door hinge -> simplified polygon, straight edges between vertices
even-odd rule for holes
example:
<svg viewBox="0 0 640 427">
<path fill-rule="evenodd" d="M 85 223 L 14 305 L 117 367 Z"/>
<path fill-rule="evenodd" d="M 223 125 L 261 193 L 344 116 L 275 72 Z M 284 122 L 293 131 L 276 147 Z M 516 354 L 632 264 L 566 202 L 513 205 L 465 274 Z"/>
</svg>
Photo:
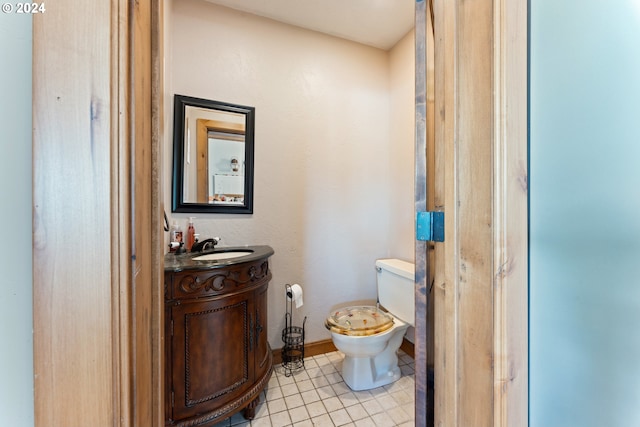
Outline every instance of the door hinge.
<svg viewBox="0 0 640 427">
<path fill-rule="evenodd" d="M 417 212 L 416 227 L 416 239 L 420 241 L 444 242 L 444 212 L 432 212 L 428 211 L 426 212 Z"/>
</svg>

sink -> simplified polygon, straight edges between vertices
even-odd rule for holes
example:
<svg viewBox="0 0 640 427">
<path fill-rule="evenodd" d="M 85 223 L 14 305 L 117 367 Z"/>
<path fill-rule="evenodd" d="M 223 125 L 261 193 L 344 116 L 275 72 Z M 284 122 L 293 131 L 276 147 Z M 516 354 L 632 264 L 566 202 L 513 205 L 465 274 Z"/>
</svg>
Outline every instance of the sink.
<svg viewBox="0 0 640 427">
<path fill-rule="evenodd" d="M 190 252 L 179 254 L 169 252 L 165 254 L 164 261 L 164 266 L 165 272 L 178 272 L 188 270 L 209 270 L 223 268 L 227 266 L 239 265 L 245 263 L 257 262 L 262 259 L 266 259 L 275 253 L 270 246 L 262 245 L 239 245 L 237 246 L 228 246 L 220 247 L 202 252 Z"/>
<path fill-rule="evenodd" d="M 253 253 L 253 250 L 233 250 L 235 251 L 219 252 L 211 253 L 191 258 L 195 261 L 205 261 L 220 260 L 225 259 L 236 258 L 249 255 Z"/>
</svg>

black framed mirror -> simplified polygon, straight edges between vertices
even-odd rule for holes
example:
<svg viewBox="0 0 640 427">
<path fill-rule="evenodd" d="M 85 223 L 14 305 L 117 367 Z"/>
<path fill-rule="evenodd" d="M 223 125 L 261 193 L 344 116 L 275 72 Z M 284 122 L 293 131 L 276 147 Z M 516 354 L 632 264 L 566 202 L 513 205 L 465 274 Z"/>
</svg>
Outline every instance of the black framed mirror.
<svg viewBox="0 0 640 427">
<path fill-rule="evenodd" d="M 175 94 L 174 99 L 174 137 L 172 191 L 172 211 L 190 213 L 222 213 L 253 214 L 254 136 L 255 109 L 256 108 Z"/>
</svg>

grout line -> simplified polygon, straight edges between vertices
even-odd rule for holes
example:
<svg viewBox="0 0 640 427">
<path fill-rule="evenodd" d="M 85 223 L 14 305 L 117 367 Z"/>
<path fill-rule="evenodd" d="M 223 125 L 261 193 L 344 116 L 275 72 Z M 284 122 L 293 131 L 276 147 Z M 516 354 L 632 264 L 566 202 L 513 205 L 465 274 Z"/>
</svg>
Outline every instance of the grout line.
<svg viewBox="0 0 640 427">
<path fill-rule="evenodd" d="M 414 415 L 413 411 L 415 399 L 414 392 L 415 383 L 413 359 L 401 350 L 398 354 L 398 363 L 403 376 L 394 383 L 371 390 L 353 391 L 344 383 L 340 374 L 343 357 L 339 351 L 305 357 L 305 368 L 286 377 L 281 365 L 274 366 L 274 372 L 261 397 L 261 401 L 256 410 L 256 418 L 249 422 L 237 414 L 213 427 L 237 427 L 246 426 L 257 427 L 288 426 L 301 427 L 317 425 L 328 426 L 388 425 L 399 426 L 413 426 Z"/>
</svg>

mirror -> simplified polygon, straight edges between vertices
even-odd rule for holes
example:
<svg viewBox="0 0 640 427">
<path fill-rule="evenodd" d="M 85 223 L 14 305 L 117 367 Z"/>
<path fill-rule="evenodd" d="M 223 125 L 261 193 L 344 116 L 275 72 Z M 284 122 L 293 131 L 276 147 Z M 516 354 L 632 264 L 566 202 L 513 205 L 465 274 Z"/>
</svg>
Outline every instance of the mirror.
<svg viewBox="0 0 640 427">
<path fill-rule="evenodd" d="M 194 213 L 253 213 L 254 118 L 255 114 L 255 107 L 250 107 L 191 97 L 176 94 L 174 100 L 174 130 L 172 211 Z"/>
</svg>

